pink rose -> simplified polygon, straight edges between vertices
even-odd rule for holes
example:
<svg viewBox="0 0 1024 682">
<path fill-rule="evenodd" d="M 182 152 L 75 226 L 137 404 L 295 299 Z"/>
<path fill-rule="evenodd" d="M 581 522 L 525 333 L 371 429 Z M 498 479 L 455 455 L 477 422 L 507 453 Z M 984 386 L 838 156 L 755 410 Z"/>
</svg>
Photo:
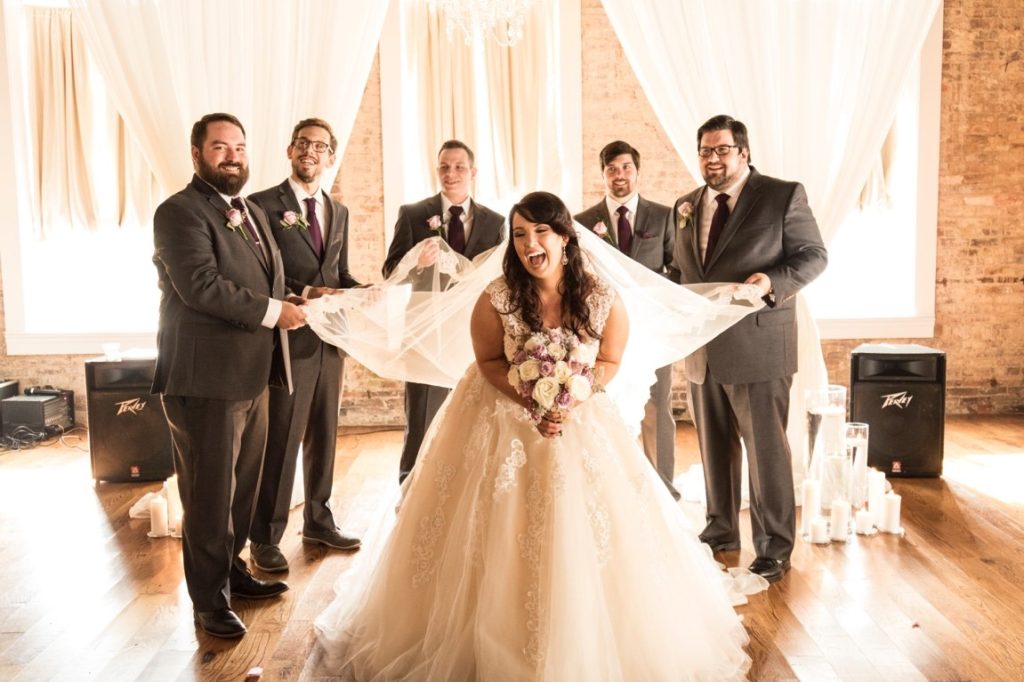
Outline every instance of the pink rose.
<svg viewBox="0 0 1024 682">
<path fill-rule="evenodd" d="M 597 223 L 593 228 L 593 232 L 600 237 L 604 237 L 608 234 L 608 230 L 606 226 L 603 221 Z"/>
<path fill-rule="evenodd" d="M 428 227 L 432 230 L 440 230 L 442 223 L 440 215 L 434 215 L 429 218 L 427 222 Z"/>
<path fill-rule="evenodd" d="M 226 212 L 227 226 L 232 229 L 235 229 L 241 226 L 243 222 L 243 218 L 241 213 L 238 209 L 232 208 Z"/>
<path fill-rule="evenodd" d="M 693 205 L 689 202 L 684 202 L 678 206 L 678 211 L 679 217 L 685 220 L 689 219 L 693 213 Z"/>
<path fill-rule="evenodd" d="M 286 226 L 290 227 L 295 226 L 298 222 L 298 218 L 296 213 L 292 211 L 286 211 L 282 217 L 282 223 Z"/>
</svg>

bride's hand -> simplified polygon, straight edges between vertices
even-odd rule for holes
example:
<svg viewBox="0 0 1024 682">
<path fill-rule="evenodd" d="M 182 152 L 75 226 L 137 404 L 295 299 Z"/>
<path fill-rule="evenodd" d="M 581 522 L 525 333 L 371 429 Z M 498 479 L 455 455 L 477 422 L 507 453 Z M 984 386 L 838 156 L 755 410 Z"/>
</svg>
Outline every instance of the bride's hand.
<svg viewBox="0 0 1024 682">
<path fill-rule="evenodd" d="M 537 426 L 538 431 L 543 437 L 548 438 L 556 437 L 561 435 L 562 424 L 567 416 L 567 412 L 557 408 L 548 411 L 542 418 L 541 422 Z"/>
</svg>

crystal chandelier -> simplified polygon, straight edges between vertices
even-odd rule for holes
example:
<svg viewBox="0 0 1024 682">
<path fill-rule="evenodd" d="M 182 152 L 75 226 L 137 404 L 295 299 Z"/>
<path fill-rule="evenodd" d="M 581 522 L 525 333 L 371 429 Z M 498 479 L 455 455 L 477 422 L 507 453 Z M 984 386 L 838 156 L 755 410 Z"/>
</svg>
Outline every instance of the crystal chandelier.
<svg viewBox="0 0 1024 682">
<path fill-rule="evenodd" d="M 477 36 L 485 37 L 490 34 L 498 44 L 504 47 L 512 47 L 523 37 L 523 28 L 526 14 L 537 0 L 431 0 L 432 7 L 443 12 L 448 40 L 452 39 L 456 29 L 461 30 L 467 45 L 472 45 Z"/>
</svg>

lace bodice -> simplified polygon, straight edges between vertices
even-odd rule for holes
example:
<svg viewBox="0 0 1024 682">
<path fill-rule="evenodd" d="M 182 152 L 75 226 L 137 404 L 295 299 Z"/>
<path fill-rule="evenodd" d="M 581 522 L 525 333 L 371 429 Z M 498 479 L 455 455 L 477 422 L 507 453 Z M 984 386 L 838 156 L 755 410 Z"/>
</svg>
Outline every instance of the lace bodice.
<svg viewBox="0 0 1024 682">
<path fill-rule="evenodd" d="M 510 293 L 507 283 L 502 276 L 491 282 L 486 289 L 492 304 L 499 314 L 504 328 L 504 351 L 507 359 L 511 361 L 516 351 L 521 347 L 523 340 L 532 333 L 518 311 L 505 313 L 510 307 Z M 598 334 L 602 333 L 613 303 L 615 294 L 602 280 L 598 279 L 596 288 L 588 297 L 587 302 L 591 312 L 591 323 Z M 597 344 L 597 339 L 588 343 Z"/>
</svg>

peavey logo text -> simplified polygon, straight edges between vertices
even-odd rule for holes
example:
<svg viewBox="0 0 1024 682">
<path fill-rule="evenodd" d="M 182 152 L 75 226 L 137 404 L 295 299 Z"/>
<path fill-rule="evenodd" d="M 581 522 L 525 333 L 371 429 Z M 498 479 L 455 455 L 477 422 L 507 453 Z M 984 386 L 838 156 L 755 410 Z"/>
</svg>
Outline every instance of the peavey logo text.
<svg viewBox="0 0 1024 682">
<path fill-rule="evenodd" d="M 881 396 L 883 400 L 882 409 L 895 406 L 901 409 L 908 407 L 913 398 L 913 395 L 909 395 L 907 391 L 903 391 L 898 393 L 889 394 Z"/>
<path fill-rule="evenodd" d="M 119 416 L 125 414 L 139 414 L 145 407 L 147 403 L 139 398 L 133 398 L 116 404 L 118 408 L 115 416 Z"/>
</svg>

